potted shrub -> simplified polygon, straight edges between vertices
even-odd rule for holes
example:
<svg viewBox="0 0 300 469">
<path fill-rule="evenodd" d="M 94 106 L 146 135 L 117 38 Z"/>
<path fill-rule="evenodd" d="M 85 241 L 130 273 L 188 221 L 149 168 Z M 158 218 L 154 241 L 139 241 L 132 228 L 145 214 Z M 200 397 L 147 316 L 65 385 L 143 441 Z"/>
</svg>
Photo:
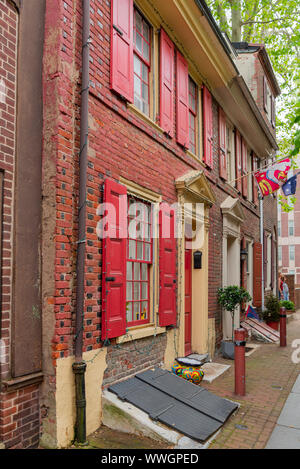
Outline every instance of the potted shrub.
<svg viewBox="0 0 300 469">
<path fill-rule="evenodd" d="M 266 298 L 265 305 L 266 309 L 263 311 L 262 315 L 262 319 L 271 327 L 276 330 L 278 330 L 279 323 L 280 319 L 280 302 L 278 298 L 272 294 L 271 294 Z"/>
<path fill-rule="evenodd" d="M 225 341 L 223 340 L 221 345 L 222 349 L 222 353 L 225 358 L 229 358 L 234 359 L 234 312 L 239 305 L 244 310 L 247 302 L 251 301 L 251 297 L 247 290 L 243 287 L 235 286 L 235 285 L 226 287 L 218 289 L 218 302 L 225 310 L 231 314 L 232 320 L 232 341 Z"/>
<path fill-rule="evenodd" d="M 293 302 L 291 301 L 283 300 L 281 301 L 280 302 L 280 307 L 285 307 L 287 311 L 292 312 L 296 311 L 295 310 L 295 306 Z"/>
</svg>

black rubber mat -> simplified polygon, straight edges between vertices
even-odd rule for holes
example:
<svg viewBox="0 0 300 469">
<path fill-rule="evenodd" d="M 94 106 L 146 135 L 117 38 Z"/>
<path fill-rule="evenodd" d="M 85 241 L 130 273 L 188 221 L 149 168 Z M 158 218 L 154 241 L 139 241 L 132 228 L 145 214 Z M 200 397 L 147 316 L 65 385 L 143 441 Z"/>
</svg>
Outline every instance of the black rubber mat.
<svg viewBox="0 0 300 469">
<path fill-rule="evenodd" d="M 233 411 L 237 408 L 237 404 L 214 395 L 198 385 L 195 385 L 173 374 L 168 371 L 157 368 L 139 374 L 132 378 L 115 384 L 108 388 L 111 392 L 115 393 L 119 398 L 132 404 L 149 414 L 150 418 L 157 420 L 182 433 L 198 441 L 204 442 L 214 433 L 218 430 Z"/>
<path fill-rule="evenodd" d="M 176 375 L 165 370 L 154 369 L 156 370 L 149 370 L 135 376 L 139 379 L 162 391 L 167 394 L 199 411 L 224 423 L 231 413 L 237 408 L 237 404 L 216 395 L 208 391 L 199 385 L 196 385 L 176 376 Z"/>
</svg>

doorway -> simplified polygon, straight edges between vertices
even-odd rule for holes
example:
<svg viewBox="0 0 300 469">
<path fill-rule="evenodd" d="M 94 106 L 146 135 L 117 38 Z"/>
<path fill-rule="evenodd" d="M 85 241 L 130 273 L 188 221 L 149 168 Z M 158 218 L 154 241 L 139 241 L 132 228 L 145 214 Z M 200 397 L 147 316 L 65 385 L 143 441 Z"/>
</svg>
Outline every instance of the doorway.
<svg viewBox="0 0 300 469">
<path fill-rule="evenodd" d="M 185 246 L 185 356 L 186 356 L 192 353 L 192 249 L 187 249 Z"/>
</svg>

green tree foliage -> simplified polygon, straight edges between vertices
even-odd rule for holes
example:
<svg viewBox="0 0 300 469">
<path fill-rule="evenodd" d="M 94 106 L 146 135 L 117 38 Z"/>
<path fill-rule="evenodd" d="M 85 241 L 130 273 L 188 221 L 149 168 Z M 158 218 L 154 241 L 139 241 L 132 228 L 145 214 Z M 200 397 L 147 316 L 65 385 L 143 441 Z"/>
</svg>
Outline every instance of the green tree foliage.
<svg viewBox="0 0 300 469">
<path fill-rule="evenodd" d="M 225 31 L 233 42 L 244 41 L 250 43 L 261 43 L 265 44 L 275 72 L 281 87 L 282 93 L 278 99 L 277 120 L 277 126 L 280 143 L 284 152 L 291 142 L 291 130 L 290 125 L 294 118 L 299 98 L 298 86 L 300 82 L 300 31 L 299 27 L 300 5 L 299 0 L 207 0 L 208 5 L 220 26 L 221 30 Z"/>
<path fill-rule="evenodd" d="M 244 41 L 250 43 L 264 43 L 268 53 L 276 75 L 281 88 L 281 94 L 276 101 L 276 122 L 279 151 L 278 158 L 285 156 L 291 156 L 294 169 L 298 167 L 300 136 L 299 124 L 300 120 L 300 97 L 299 93 L 300 77 L 300 31 L 299 27 L 300 7 L 299 0 L 206 0 L 211 10 L 222 31 L 226 32 L 230 39 L 234 42 Z M 284 211 L 292 210 L 295 197 L 289 197 L 289 201 L 280 194 L 279 199 Z"/>
</svg>

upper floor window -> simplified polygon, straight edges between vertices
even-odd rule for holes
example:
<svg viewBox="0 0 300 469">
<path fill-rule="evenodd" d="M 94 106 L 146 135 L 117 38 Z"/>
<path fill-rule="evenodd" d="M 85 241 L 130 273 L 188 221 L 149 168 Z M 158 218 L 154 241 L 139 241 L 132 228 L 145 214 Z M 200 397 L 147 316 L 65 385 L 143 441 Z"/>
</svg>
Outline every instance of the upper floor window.
<svg viewBox="0 0 300 469">
<path fill-rule="evenodd" d="M 278 246 L 278 262 L 281 263 L 282 261 L 282 246 Z"/>
<path fill-rule="evenodd" d="M 248 198 L 250 201 L 254 201 L 253 187 L 252 180 L 252 174 L 251 170 L 252 166 L 252 155 L 250 150 L 248 148 L 247 150 L 247 176 L 248 194 Z"/>
<path fill-rule="evenodd" d="M 289 259 L 290 261 L 294 261 L 295 259 L 295 246 L 293 245 L 291 246 L 289 246 Z"/>
<path fill-rule="evenodd" d="M 135 106 L 147 115 L 149 115 L 150 103 L 149 85 L 150 65 L 151 35 L 151 29 L 148 23 L 138 11 L 134 8 L 134 32 L 133 36 L 134 58 L 134 102 Z"/>
<path fill-rule="evenodd" d="M 294 236 L 294 220 L 292 219 L 293 220 L 288 220 L 288 232 L 289 236 Z"/>
<path fill-rule="evenodd" d="M 195 154 L 196 154 L 196 136 L 197 114 L 197 87 L 193 80 L 189 77 L 189 145 L 190 151 Z"/>
<path fill-rule="evenodd" d="M 281 222 L 279 219 L 278 224 L 278 236 L 281 236 Z"/>
<path fill-rule="evenodd" d="M 226 125 L 226 150 L 227 172 L 227 178 L 229 183 L 233 186 L 235 186 L 236 171 L 235 168 L 235 155 L 234 134 L 234 130 L 232 126 L 227 122 Z"/>
</svg>

